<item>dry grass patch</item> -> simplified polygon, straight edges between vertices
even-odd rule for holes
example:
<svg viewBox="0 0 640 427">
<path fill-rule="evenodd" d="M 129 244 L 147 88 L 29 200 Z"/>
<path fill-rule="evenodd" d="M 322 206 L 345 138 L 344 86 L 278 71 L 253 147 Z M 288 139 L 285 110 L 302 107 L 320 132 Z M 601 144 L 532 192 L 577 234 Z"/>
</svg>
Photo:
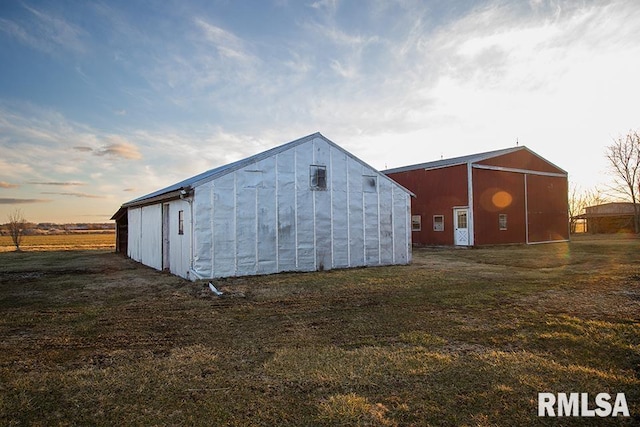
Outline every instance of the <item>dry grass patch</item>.
<svg viewBox="0 0 640 427">
<path fill-rule="evenodd" d="M 371 404 L 367 399 L 354 393 L 340 394 L 331 396 L 326 400 L 320 403 L 319 408 L 320 412 L 319 419 L 333 425 L 368 426 L 394 426 L 398 424 L 386 418 L 385 415 L 389 410 L 383 405 L 379 403 L 375 404 Z"/>
<path fill-rule="evenodd" d="M 153 270 L 106 251 L 33 251 L 0 253 L 0 425 L 259 425 L 322 426 L 337 425 L 424 426 L 555 425 L 555 420 L 537 418 L 537 392 L 625 392 L 632 418 L 607 420 L 563 419 L 564 424 L 633 425 L 640 421 L 640 338 L 638 300 L 640 288 L 640 240 L 615 238 L 576 241 L 569 244 L 468 249 L 416 249 L 413 265 L 216 280 L 226 297 L 216 298 L 203 283 L 191 283 Z"/>
<path fill-rule="evenodd" d="M 115 248 L 115 233 L 75 233 L 73 234 L 31 235 L 23 237 L 21 244 L 21 250 L 26 251 L 61 250 L 97 250 L 95 249 L 107 250 Z M 0 236 L 0 252 L 14 251 L 15 247 L 10 236 Z"/>
</svg>

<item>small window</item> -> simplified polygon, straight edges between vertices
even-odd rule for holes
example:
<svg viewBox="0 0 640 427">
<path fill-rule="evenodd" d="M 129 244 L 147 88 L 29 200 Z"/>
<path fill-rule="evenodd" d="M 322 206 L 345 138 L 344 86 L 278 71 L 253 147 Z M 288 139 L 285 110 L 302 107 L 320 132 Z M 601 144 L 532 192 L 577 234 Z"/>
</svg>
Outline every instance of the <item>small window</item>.
<svg viewBox="0 0 640 427">
<path fill-rule="evenodd" d="M 368 193 L 376 193 L 377 191 L 377 177 L 375 176 L 363 176 L 363 192 Z"/>
<path fill-rule="evenodd" d="M 310 188 L 313 190 L 326 190 L 327 186 L 326 166 L 314 165 L 310 165 Z"/>
<path fill-rule="evenodd" d="M 421 215 L 412 215 L 411 220 L 412 218 L 412 231 L 421 231 Z"/>
<path fill-rule="evenodd" d="M 444 216 L 442 215 L 434 215 L 433 218 L 433 231 L 439 232 L 444 231 Z"/>
<path fill-rule="evenodd" d="M 461 210 L 457 212 L 457 228 L 460 229 L 467 229 L 467 211 L 465 210 Z"/>
<path fill-rule="evenodd" d="M 183 235 L 184 233 L 184 212 L 185 211 L 181 210 L 178 213 L 178 233 L 179 235 Z"/>
<path fill-rule="evenodd" d="M 507 230 L 507 214 L 499 214 L 499 229 L 502 230 Z"/>
</svg>

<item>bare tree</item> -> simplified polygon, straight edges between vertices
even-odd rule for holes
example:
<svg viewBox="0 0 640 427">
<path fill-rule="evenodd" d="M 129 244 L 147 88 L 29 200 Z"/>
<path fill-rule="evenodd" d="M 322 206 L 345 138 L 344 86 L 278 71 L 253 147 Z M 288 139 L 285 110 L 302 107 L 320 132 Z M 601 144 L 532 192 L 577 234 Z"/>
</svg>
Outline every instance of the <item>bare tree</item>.
<svg viewBox="0 0 640 427">
<path fill-rule="evenodd" d="M 568 208 L 570 232 L 572 234 L 576 232 L 576 226 L 578 222 L 578 216 L 582 214 L 584 210 L 585 206 L 583 194 L 579 192 L 578 188 L 575 184 L 571 184 L 569 191 Z"/>
<path fill-rule="evenodd" d="M 9 213 L 8 218 L 9 221 L 8 224 L 9 233 L 16 248 L 16 251 L 21 251 L 20 245 L 24 232 L 27 228 L 28 224 L 21 210 L 20 209 L 16 209 Z"/>
<path fill-rule="evenodd" d="M 607 147 L 606 154 L 614 179 L 616 186 L 614 190 L 623 195 L 634 204 L 634 229 L 635 233 L 640 233 L 640 206 L 638 203 L 638 197 L 640 194 L 640 134 L 636 131 L 631 131 L 624 137 L 620 137 L 615 140 L 613 144 Z"/>
<path fill-rule="evenodd" d="M 606 198 L 601 190 L 597 187 L 591 190 L 584 191 L 579 189 L 578 185 L 572 184 L 570 185 L 568 205 L 569 207 L 570 231 L 571 233 L 575 233 L 580 216 L 586 214 L 586 207 L 595 206 L 606 202 Z"/>
</svg>

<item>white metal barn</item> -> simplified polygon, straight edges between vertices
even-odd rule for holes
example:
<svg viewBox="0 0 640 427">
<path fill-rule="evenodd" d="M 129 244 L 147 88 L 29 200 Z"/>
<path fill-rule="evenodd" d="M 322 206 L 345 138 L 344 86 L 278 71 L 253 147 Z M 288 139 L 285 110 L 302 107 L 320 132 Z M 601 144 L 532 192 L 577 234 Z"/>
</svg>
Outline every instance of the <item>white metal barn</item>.
<svg viewBox="0 0 640 427">
<path fill-rule="evenodd" d="M 117 250 L 146 265 L 193 280 L 210 278 L 381 265 L 407 264 L 411 261 L 410 192 L 386 176 L 349 153 L 318 132 L 256 155 L 206 172 L 124 204 L 113 217 L 117 222 Z"/>
</svg>

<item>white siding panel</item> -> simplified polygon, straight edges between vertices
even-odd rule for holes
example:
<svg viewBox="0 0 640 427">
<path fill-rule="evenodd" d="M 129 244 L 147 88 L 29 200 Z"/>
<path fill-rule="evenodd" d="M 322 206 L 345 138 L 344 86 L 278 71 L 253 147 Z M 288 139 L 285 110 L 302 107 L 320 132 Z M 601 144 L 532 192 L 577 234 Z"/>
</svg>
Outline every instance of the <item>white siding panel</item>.
<svg viewBox="0 0 640 427">
<path fill-rule="evenodd" d="M 393 237 L 393 192 L 392 183 L 384 179 L 378 179 L 379 209 L 379 215 L 380 263 L 384 265 L 388 265 L 393 263 L 394 240 Z"/>
<path fill-rule="evenodd" d="M 237 270 L 240 275 L 257 274 L 257 235 L 256 231 L 257 227 L 257 187 L 260 186 L 263 180 L 263 171 L 254 166 L 235 172 L 236 176 L 236 198 L 235 202 L 237 207 L 236 211 L 237 221 L 235 233 L 236 235 L 236 254 Z"/>
<path fill-rule="evenodd" d="M 312 143 L 306 143 L 296 147 L 296 198 L 297 220 L 296 234 L 297 248 L 297 270 L 312 271 L 316 269 L 315 264 L 314 208 L 313 203 L 313 192 L 310 188 L 309 175 L 310 165 L 314 164 L 312 147 Z"/>
<path fill-rule="evenodd" d="M 138 262 L 141 262 L 140 248 L 141 244 L 141 208 L 129 208 L 127 213 L 128 215 L 128 256 L 132 259 Z"/>
<path fill-rule="evenodd" d="M 261 184 L 257 188 L 257 270 L 258 274 L 267 274 L 277 272 L 277 211 L 276 188 L 276 157 L 271 157 L 264 160 L 259 163 L 263 172 L 263 178 Z"/>
<path fill-rule="evenodd" d="M 365 266 L 364 247 L 364 220 L 362 182 L 362 165 L 350 158 L 348 168 L 348 175 L 349 197 L 348 205 L 349 213 L 349 230 L 350 240 L 349 244 L 350 256 L 350 267 Z"/>
<path fill-rule="evenodd" d="M 292 271 L 296 269 L 296 219 L 295 156 L 295 151 L 291 150 L 279 154 L 277 158 L 277 204 L 278 240 L 277 245 L 278 267 L 278 271 Z"/>
<path fill-rule="evenodd" d="M 236 216 L 235 191 L 235 174 L 232 173 L 221 177 L 214 182 L 213 191 L 213 273 L 214 277 L 219 277 L 232 276 L 236 274 L 236 261 L 235 257 L 236 251 Z M 253 274 L 250 272 L 241 272 L 241 274 Z M 244 207 L 240 206 L 237 208 L 241 209 Z"/>
<path fill-rule="evenodd" d="M 162 269 L 162 204 L 156 204 L 142 207 L 141 218 L 141 246 L 140 250 L 141 262 L 146 265 L 154 268 L 158 270 Z"/>
<path fill-rule="evenodd" d="M 410 218 L 411 212 L 410 208 L 411 198 L 407 193 L 397 188 L 394 188 L 393 214 L 394 228 L 394 263 L 399 264 L 408 264 L 411 260 L 411 237 Z"/>
<path fill-rule="evenodd" d="M 380 242 L 379 237 L 378 194 L 364 192 L 363 195 L 365 238 L 365 264 L 369 266 L 379 264 L 379 246 Z"/>
<path fill-rule="evenodd" d="M 212 258 L 213 236 L 213 215 L 212 196 L 213 188 L 212 183 L 207 183 L 197 187 L 194 192 L 193 211 L 193 252 L 193 269 L 196 275 L 203 278 L 213 277 L 213 262 Z"/>
<path fill-rule="evenodd" d="M 331 184 L 332 247 L 333 263 L 333 268 L 344 268 L 350 266 L 349 253 L 349 218 L 348 195 L 347 176 L 348 161 L 346 153 L 336 150 L 332 150 L 331 173 L 329 177 Z"/>
</svg>

